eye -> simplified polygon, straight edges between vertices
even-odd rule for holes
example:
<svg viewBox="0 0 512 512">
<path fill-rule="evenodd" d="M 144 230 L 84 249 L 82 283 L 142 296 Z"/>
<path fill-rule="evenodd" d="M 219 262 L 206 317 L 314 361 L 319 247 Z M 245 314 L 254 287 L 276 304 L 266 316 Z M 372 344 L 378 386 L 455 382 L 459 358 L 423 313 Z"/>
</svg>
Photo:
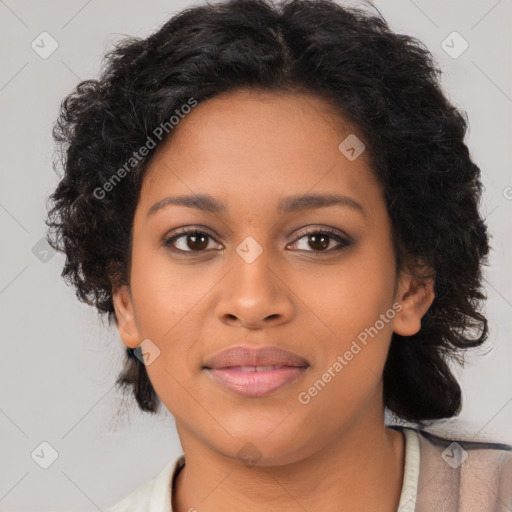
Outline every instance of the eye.
<svg viewBox="0 0 512 512">
<path fill-rule="evenodd" d="M 344 236 L 334 230 L 328 229 L 314 229 L 300 233 L 299 238 L 292 244 L 287 247 L 300 245 L 301 239 L 308 239 L 303 243 L 304 247 L 298 247 L 298 250 L 317 253 L 330 253 L 339 251 L 352 245 L 353 241 L 348 236 Z M 200 253 L 217 246 L 217 250 L 222 248 L 221 244 L 212 243 L 215 239 L 213 235 L 206 231 L 196 228 L 182 229 L 180 233 L 168 238 L 163 241 L 164 246 L 177 253 Z M 338 246 L 331 247 L 333 241 L 338 243 Z"/>
<path fill-rule="evenodd" d="M 175 252 L 205 252 L 205 250 L 209 248 L 211 249 L 210 242 L 214 240 L 213 235 L 205 231 L 200 230 L 196 228 L 197 229 L 192 229 L 182 230 L 180 234 L 165 239 L 163 245 L 169 248 Z"/>
<path fill-rule="evenodd" d="M 321 230 L 318 229 L 300 233 L 302 235 L 291 245 L 297 245 L 302 239 L 306 239 L 302 247 L 309 247 L 313 249 L 312 251 L 305 248 L 299 248 L 299 250 L 304 250 L 308 252 L 314 252 L 318 253 L 325 252 L 329 253 L 339 251 L 352 245 L 353 241 L 348 237 L 344 236 L 333 230 L 329 229 L 323 229 Z M 338 246 L 333 248 L 331 244 L 333 241 L 338 242 Z"/>
</svg>

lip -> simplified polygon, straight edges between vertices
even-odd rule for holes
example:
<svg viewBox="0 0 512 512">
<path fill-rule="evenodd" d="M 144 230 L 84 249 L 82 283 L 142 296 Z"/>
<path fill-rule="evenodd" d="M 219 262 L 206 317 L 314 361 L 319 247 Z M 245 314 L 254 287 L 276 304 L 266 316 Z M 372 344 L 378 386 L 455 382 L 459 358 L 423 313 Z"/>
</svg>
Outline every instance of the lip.
<svg viewBox="0 0 512 512">
<path fill-rule="evenodd" d="M 294 382 L 300 379 L 302 375 L 306 370 L 306 367 L 291 367 L 283 366 L 273 370 L 259 371 L 242 371 L 234 368 L 212 369 L 207 369 L 207 371 L 213 378 L 216 382 L 226 389 L 245 397 L 259 397 L 269 394 Z"/>
<path fill-rule="evenodd" d="M 209 369 L 216 369 L 243 366 L 283 366 L 302 367 L 309 366 L 307 360 L 297 354 L 274 346 L 269 346 L 256 348 L 237 346 L 228 349 L 216 354 L 205 361 L 204 366 Z"/>
<path fill-rule="evenodd" d="M 225 389 L 246 397 L 257 397 L 266 395 L 291 384 L 300 379 L 309 365 L 305 359 L 296 354 L 277 347 L 264 347 L 256 349 L 245 347 L 234 347 L 219 353 L 208 359 L 203 367 L 212 378 Z"/>
</svg>

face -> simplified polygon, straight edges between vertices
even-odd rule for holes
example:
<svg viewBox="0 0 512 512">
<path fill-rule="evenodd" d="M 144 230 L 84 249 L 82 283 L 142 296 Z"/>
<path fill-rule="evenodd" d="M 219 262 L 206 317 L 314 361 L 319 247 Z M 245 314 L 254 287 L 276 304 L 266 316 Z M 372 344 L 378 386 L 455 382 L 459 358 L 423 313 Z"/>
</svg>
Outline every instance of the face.
<svg viewBox="0 0 512 512">
<path fill-rule="evenodd" d="M 183 446 L 196 444 L 234 458 L 252 443 L 261 463 L 282 464 L 299 460 L 331 445 L 354 425 L 369 427 L 383 421 L 382 374 L 393 331 L 406 336 L 419 331 L 421 318 L 433 299 L 432 290 L 395 271 L 395 256 L 382 188 L 373 176 L 367 147 L 358 157 L 362 137 L 356 129 L 334 115 L 326 102 L 313 96 L 241 91 L 225 94 L 198 105 L 175 129 L 173 136 L 155 155 L 145 175 L 134 219 L 130 286 L 115 290 L 114 299 L 120 334 L 125 344 L 135 349 L 144 339 L 150 356 L 147 372 L 160 399 L 174 417 Z M 254 396 L 223 386 L 204 365 L 212 356 L 235 346 L 254 348 L 273 346 L 292 352 L 307 362 L 306 368 L 292 371 L 279 388 Z M 167 199 L 194 195 L 209 196 L 210 204 L 180 204 Z M 315 195 L 317 200 L 296 199 L 306 195 Z M 350 135 L 348 147 L 340 144 Z"/>
</svg>

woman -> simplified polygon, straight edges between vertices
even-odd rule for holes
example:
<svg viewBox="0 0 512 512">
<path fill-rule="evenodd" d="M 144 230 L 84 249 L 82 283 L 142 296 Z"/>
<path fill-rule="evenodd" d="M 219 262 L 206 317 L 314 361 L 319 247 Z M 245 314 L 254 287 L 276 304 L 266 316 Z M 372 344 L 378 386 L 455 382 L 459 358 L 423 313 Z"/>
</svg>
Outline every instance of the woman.
<svg viewBox="0 0 512 512">
<path fill-rule="evenodd" d="M 466 119 L 443 95 L 433 57 L 416 39 L 391 32 L 383 18 L 325 0 L 290 0 L 277 5 L 263 0 L 238 0 L 190 8 L 178 14 L 146 39 L 127 39 L 108 55 L 101 78 L 83 82 L 65 99 L 54 134 L 63 152 L 64 175 L 53 195 L 49 221 L 53 246 L 68 256 L 63 274 L 76 288 L 78 296 L 114 321 L 127 351 L 127 362 L 118 383 L 131 389 L 142 411 L 156 412 L 161 402 L 174 416 L 184 454 L 109 510 L 113 511 L 342 510 L 417 511 L 508 510 L 512 502 L 512 457 L 509 445 L 439 438 L 423 430 L 433 421 L 458 415 L 462 392 L 446 361 L 484 343 L 489 329 L 480 308 L 483 298 L 481 269 L 489 250 L 486 227 L 477 209 L 481 191 L 480 173 L 464 142 Z M 384 424 L 385 409 L 418 428 Z"/>
</svg>

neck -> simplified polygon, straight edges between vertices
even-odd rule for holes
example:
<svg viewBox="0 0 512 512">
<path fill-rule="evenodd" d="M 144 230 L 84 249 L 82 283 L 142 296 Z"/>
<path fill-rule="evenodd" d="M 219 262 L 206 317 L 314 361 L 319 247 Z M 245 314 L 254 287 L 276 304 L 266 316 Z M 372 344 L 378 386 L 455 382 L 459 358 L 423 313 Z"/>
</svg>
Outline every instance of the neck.
<svg viewBox="0 0 512 512">
<path fill-rule="evenodd" d="M 385 427 L 383 413 L 378 421 L 355 422 L 329 444 L 309 457 L 283 465 L 260 465 L 246 466 L 239 460 L 206 447 L 177 424 L 186 460 L 185 466 L 178 475 L 173 492 L 173 512 L 234 510 L 278 512 L 285 510 L 331 510 L 333 503 L 343 503 L 344 510 L 357 510 L 374 509 L 383 512 L 396 512 L 402 487 L 405 455 L 403 433 Z"/>
</svg>

